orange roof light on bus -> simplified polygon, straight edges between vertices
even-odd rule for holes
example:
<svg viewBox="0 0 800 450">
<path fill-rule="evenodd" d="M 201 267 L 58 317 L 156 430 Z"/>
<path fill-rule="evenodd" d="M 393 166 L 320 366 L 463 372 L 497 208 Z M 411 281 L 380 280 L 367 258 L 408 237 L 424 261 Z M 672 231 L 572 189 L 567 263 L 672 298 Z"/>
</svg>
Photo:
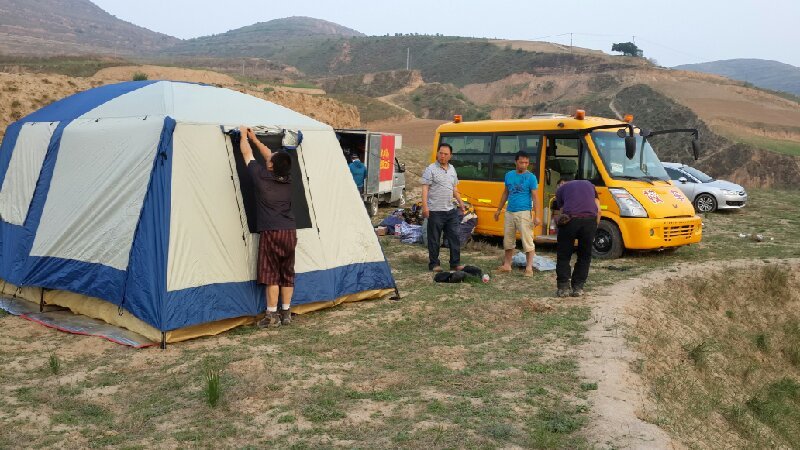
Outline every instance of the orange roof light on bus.
<svg viewBox="0 0 800 450">
<path fill-rule="evenodd" d="M 634 118 L 632 114 L 626 114 L 624 117 L 624 122 L 628 123 L 632 123 Z"/>
<path fill-rule="evenodd" d="M 455 116 L 454 114 L 453 122 L 456 123 L 461 123 L 462 121 L 462 115 L 458 114 L 456 114 Z"/>
<path fill-rule="evenodd" d="M 580 120 L 584 120 L 585 118 L 585 111 L 581 109 L 578 109 L 575 114 L 575 119 Z"/>
</svg>

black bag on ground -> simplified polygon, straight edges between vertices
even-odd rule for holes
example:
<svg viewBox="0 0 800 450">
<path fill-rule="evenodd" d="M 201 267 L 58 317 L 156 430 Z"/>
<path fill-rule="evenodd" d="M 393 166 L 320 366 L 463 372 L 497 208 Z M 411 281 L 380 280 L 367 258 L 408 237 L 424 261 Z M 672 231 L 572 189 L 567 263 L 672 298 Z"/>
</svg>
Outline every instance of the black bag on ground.
<svg viewBox="0 0 800 450">
<path fill-rule="evenodd" d="M 464 271 L 455 271 L 451 272 L 444 272 L 436 273 L 433 278 L 435 282 L 444 283 L 459 283 L 463 282 L 467 275 Z"/>
<path fill-rule="evenodd" d="M 466 265 L 462 270 L 466 273 L 467 276 L 473 277 L 482 278 L 483 274 L 482 270 L 478 267 L 470 265 Z"/>
</svg>

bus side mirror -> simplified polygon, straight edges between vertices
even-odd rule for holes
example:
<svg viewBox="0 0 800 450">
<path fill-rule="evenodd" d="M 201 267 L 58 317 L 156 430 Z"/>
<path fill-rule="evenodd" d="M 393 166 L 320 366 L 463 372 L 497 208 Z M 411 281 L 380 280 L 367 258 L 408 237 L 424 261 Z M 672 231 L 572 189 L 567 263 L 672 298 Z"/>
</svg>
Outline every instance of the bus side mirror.
<svg viewBox="0 0 800 450">
<path fill-rule="evenodd" d="M 405 164 L 404 163 L 400 163 L 402 164 L 399 164 L 398 172 L 400 173 L 404 173 L 406 170 Z"/>
<path fill-rule="evenodd" d="M 550 185 L 551 183 L 551 169 L 547 168 L 545 172 L 545 180 L 547 185 Z"/>
<path fill-rule="evenodd" d="M 695 160 L 699 160 L 700 146 L 698 139 L 692 139 L 691 143 L 693 155 Z"/>
<path fill-rule="evenodd" d="M 625 143 L 625 148 L 626 156 L 629 160 L 633 159 L 636 153 L 636 138 L 632 136 L 626 136 L 624 141 Z"/>
</svg>

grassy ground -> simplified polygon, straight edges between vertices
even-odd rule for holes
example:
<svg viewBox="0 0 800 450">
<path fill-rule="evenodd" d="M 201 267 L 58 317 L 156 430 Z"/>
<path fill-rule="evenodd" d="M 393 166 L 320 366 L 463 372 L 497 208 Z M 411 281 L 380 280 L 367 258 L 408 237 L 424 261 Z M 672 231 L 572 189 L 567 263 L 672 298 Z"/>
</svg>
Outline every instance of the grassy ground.
<svg viewBox="0 0 800 450">
<path fill-rule="evenodd" d="M 385 236 L 382 241 L 404 299 L 362 302 L 298 317 L 290 327 L 267 331 L 243 327 L 220 336 L 173 345 L 166 351 L 129 349 L 94 338 L 63 334 L 6 315 L 0 318 L 0 446 L 109 446 L 132 447 L 218 445 L 229 447 L 344 447 L 359 448 L 478 447 L 577 448 L 589 446 L 582 433 L 591 405 L 586 398 L 597 382 L 578 377 L 576 351 L 592 313 L 584 299 L 551 299 L 555 282 L 554 273 L 542 273 L 529 280 L 517 273 L 494 277 L 489 284 L 434 285 L 426 268 L 426 251 Z M 686 261 L 800 256 L 800 192 L 754 191 L 750 205 L 742 211 L 706 216 L 704 243 L 669 254 L 633 254 L 616 261 L 600 261 L 594 264 L 588 291 L 654 270 L 662 270 Z M 478 240 L 464 249 L 464 261 L 486 268 L 496 267 L 500 253 L 495 240 Z M 742 408 L 755 408 L 794 389 L 794 384 L 764 384 Z M 220 373 L 220 400 L 216 407 L 209 406 L 206 391 L 209 370 Z M 738 233 L 764 232 L 768 241 L 759 243 L 737 237 Z M 766 339 L 775 343 L 785 335 L 771 333 Z M 541 246 L 540 253 L 552 257 L 554 249 Z"/>
<path fill-rule="evenodd" d="M 800 443 L 800 278 L 796 274 L 800 265 L 762 264 L 756 260 L 754 268 L 720 269 L 704 276 L 671 280 L 649 292 L 647 308 L 636 312 L 637 326 L 632 330 L 631 339 L 644 357 L 635 364 L 637 369 L 649 383 L 657 407 L 648 413 L 646 419 L 663 427 L 692 448 L 798 448 Z"/>
<path fill-rule="evenodd" d="M 385 120 L 407 116 L 409 113 L 397 107 L 376 99 L 361 95 L 355 94 L 332 94 L 329 96 L 343 103 L 354 105 L 358 108 L 361 122 L 364 123 L 381 120 Z"/>
<path fill-rule="evenodd" d="M 763 137 L 748 135 L 750 136 L 734 136 L 735 140 L 761 148 L 779 153 L 795 156 L 800 156 L 800 142 Z"/>
</svg>

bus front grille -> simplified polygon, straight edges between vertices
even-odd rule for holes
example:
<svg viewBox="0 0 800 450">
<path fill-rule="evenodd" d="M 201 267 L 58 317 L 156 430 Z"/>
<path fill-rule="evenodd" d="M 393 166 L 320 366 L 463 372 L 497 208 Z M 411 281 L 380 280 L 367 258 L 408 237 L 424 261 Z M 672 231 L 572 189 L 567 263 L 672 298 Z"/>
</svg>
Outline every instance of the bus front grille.
<svg viewBox="0 0 800 450">
<path fill-rule="evenodd" d="M 690 224 L 691 225 L 682 225 L 678 226 L 664 227 L 663 235 L 665 241 L 671 241 L 677 239 L 687 239 L 691 237 L 694 231 L 695 226 Z"/>
</svg>

